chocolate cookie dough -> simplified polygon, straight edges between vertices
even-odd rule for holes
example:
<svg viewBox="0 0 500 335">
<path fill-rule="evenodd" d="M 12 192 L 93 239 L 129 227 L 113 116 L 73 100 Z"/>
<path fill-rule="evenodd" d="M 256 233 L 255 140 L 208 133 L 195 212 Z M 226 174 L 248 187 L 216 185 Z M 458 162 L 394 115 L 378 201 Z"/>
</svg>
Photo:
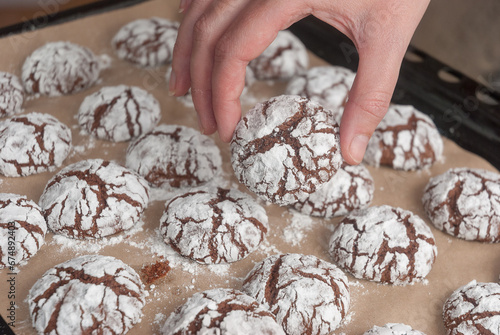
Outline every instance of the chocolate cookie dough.
<svg viewBox="0 0 500 335">
<path fill-rule="evenodd" d="M 22 85 L 18 77 L 12 74 L 5 72 L 0 72 L 0 117 L 7 117 L 21 112 L 24 99 L 24 90 Z"/>
</svg>

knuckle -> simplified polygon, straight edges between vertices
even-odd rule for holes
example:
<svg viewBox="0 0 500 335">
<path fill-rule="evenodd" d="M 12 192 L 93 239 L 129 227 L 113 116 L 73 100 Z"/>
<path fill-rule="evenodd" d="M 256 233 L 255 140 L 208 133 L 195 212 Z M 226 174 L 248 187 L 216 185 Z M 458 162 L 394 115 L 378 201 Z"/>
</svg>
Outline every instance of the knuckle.
<svg viewBox="0 0 500 335">
<path fill-rule="evenodd" d="M 211 22 L 210 17 L 205 13 L 203 13 L 198 19 L 195 23 L 193 27 L 193 39 L 197 42 L 201 42 L 205 40 L 210 33 L 212 25 Z"/>
<path fill-rule="evenodd" d="M 387 112 L 392 94 L 385 92 L 371 92 L 369 96 L 362 98 L 359 102 L 354 102 L 357 106 L 363 113 L 368 115 L 376 119 L 382 119 Z"/>
</svg>

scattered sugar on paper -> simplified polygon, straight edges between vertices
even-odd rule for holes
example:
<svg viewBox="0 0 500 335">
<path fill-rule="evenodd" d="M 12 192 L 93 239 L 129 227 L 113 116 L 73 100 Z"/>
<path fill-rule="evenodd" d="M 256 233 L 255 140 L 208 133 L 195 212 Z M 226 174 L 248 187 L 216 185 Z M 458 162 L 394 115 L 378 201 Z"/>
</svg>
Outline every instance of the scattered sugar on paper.
<svg viewBox="0 0 500 335">
<path fill-rule="evenodd" d="M 305 215 L 293 210 L 289 210 L 288 213 L 292 216 L 288 220 L 289 224 L 285 227 L 283 231 L 283 235 L 284 241 L 293 245 L 294 246 L 300 245 L 306 234 L 308 232 L 313 228 L 314 221 L 309 215 Z M 283 214 L 286 215 L 286 213 Z"/>
</svg>

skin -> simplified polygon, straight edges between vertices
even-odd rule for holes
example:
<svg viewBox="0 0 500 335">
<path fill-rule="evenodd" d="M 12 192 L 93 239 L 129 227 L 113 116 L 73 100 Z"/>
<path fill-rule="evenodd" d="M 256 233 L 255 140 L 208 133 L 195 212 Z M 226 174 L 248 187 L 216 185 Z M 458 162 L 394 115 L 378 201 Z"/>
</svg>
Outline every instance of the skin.
<svg viewBox="0 0 500 335">
<path fill-rule="evenodd" d="M 184 95 L 191 86 L 194 105 L 197 112 L 200 130 L 207 135 L 217 131 L 222 141 L 229 142 L 236 126 L 241 117 L 241 107 L 239 98 L 243 90 L 246 65 L 253 59 L 259 56 L 274 39 L 279 31 L 288 27 L 295 22 L 309 15 L 313 15 L 336 28 L 352 40 L 358 51 L 360 60 L 355 81 L 349 95 L 340 126 L 341 151 L 346 162 L 350 164 L 359 164 L 362 160 L 368 141 L 376 127 L 386 113 L 396 84 L 402 60 L 412 36 L 428 5 L 430 0 L 230 0 L 181 0 L 180 11 L 185 13 L 174 50 L 169 89 L 174 96 Z"/>
</svg>

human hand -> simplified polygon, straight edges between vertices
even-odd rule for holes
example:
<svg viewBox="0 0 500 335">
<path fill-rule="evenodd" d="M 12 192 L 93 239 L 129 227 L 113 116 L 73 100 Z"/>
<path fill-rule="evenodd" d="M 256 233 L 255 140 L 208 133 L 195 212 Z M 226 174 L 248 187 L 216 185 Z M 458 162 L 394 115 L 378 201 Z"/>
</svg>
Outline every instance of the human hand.
<svg viewBox="0 0 500 335">
<path fill-rule="evenodd" d="M 428 5 L 430 0 L 362 0 L 358 1 L 336 0 L 181 0 L 180 10 L 186 13 L 180 27 L 174 51 L 169 89 L 177 96 L 185 94 L 190 87 L 201 131 L 207 135 L 218 131 L 222 141 L 229 142 L 236 126 L 241 117 L 241 107 L 239 98 L 244 87 L 246 65 L 253 59 L 259 56 L 274 39 L 279 31 L 288 27 L 295 22 L 309 15 L 313 15 L 336 28 L 352 40 L 358 51 L 360 59 L 356 77 L 346 104 L 340 127 L 341 150 L 345 161 L 350 164 L 357 164 L 361 162 L 368 142 L 374 130 L 387 111 L 397 80 L 401 63 L 411 38 Z"/>
</svg>

